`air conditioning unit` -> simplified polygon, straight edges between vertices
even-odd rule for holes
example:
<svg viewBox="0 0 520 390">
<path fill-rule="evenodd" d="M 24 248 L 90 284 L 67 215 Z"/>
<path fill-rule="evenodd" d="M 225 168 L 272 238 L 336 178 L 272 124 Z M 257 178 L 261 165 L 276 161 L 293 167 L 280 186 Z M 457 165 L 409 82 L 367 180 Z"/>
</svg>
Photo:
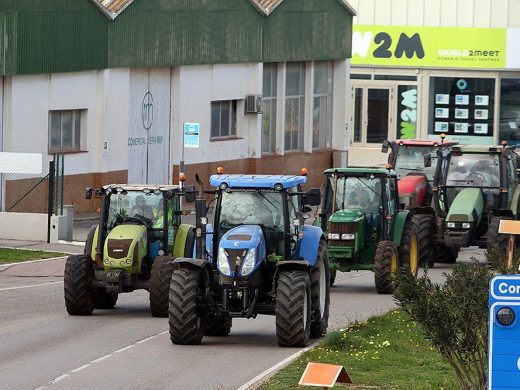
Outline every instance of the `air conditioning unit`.
<svg viewBox="0 0 520 390">
<path fill-rule="evenodd" d="M 259 95 L 246 95 L 245 100 L 245 104 L 244 113 L 247 114 L 258 114 L 262 113 L 262 97 Z"/>
</svg>

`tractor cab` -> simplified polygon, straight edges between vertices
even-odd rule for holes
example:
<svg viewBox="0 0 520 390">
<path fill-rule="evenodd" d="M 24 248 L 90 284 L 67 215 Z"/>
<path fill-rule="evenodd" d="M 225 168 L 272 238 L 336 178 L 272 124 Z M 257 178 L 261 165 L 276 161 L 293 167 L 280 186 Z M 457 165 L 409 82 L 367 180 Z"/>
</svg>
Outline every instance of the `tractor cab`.
<svg viewBox="0 0 520 390">
<path fill-rule="evenodd" d="M 407 208 L 411 209 L 418 206 L 427 206 L 431 203 L 432 195 L 432 190 L 431 185 L 434 178 L 437 154 L 437 150 L 447 149 L 459 143 L 452 141 L 445 141 L 445 136 L 441 133 L 441 140 L 402 139 L 394 141 L 384 141 L 382 148 L 382 152 L 386 153 L 390 150 L 388 162 L 395 170 L 399 180 L 398 187 L 399 185 L 400 202 L 405 204 Z M 432 164 L 425 168 L 424 161 L 425 156 L 431 156 Z"/>
<path fill-rule="evenodd" d="M 517 156 L 513 148 L 505 145 L 496 147 L 474 146 L 455 146 L 450 150 L 443 150 L 438 152 L 438 161 L 433 185 L 434 191 L 434 204 L 437 214 L 445 220 L 445 229 L 444 236 L 447 246 L 460 247 L 471 245 L 487 246 L 486 242 L 496 241 L 498 233 L 498 224 L 500 219 L 516 219 L 519 193 L 516 169 L 517 163 Z"/>
</svg>

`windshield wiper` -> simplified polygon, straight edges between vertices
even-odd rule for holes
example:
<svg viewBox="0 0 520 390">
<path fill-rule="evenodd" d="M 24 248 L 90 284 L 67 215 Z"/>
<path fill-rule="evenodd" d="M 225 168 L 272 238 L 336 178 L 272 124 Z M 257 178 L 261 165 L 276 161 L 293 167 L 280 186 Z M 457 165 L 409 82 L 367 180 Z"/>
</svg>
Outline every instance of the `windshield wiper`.
<svg viewBox="0 0 520 390">
<path fill-rule="evenodd" d="M 380 193 L 379 195 L 374 189 L 369 186 L 363 181 L 360 178 L 356 177 L 360 182 L 370 190 L 377 196 L 380 197 Z"/>
<path fill-rule="evenodd" d="M 264 195 L 266 194 L 264 194 L 258 190 L 257 189 L 257 193 L 268 202 L 278 211 L 279 211 L 279 208 Z"/>
</svg>

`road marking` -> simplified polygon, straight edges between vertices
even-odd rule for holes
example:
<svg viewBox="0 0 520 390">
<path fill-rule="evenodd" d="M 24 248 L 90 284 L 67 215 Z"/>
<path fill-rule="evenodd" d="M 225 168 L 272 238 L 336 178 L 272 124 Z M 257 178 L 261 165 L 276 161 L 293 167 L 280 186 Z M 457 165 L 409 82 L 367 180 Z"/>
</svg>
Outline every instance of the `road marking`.
<svg viewBox="0 0 520 390">
<path fill-rule="evenodd" d="M 3 291 L 8 291 L 22 289 L 38 287 L 43 286 L 59 284 L 63 284 L 65 282 L 61 281 L 57 281 L 55 282 L 51 282 L 33 285 L 20 286 L 16 287 L 2 288 L 0 288 L 0 292 Z"/>
<path fill-rule="evenodd" d="M 285 359 L 273 366 L 263 372 L 248 382 L 237 389 L 238 390 L 243 390 L 256 389 L 260 383 L 258 382 L 262 382 L 273 374 L 280 369 L 281 369 L 288 365 L 299 357 L 304 353 L 308 351 L 315 346 L 310 346 L 299 351 L 291 355 Z"/>
<path fill-rule="evenodd" d="M 113 352 L 96 359 L 75 369 L 71 370 L 64 374 L 56 378 L 51 381 L 45 386 L 38 387 L 38 388 L 34 390 L 43 390 L 47 389 L 47 386 L 54 384 L 70 376 L 107 359 L 114 356 L 116 354 L 121 353 L 125 351 L 130 349 L 135 346 L 151 340 L 161 335 L 164 335 L 168 333 L 168 331 L 164 331 L 145 338 L 125 347 L 119 349 Z"/>
</svg>

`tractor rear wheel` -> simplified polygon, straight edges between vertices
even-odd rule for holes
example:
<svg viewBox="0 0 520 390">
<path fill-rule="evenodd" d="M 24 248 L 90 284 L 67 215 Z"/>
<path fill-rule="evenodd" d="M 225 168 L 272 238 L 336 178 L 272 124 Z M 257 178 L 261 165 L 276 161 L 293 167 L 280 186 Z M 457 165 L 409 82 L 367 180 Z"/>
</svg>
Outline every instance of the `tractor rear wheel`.
<svg viewBox="0 0 520 390">
<path fill-rule="evenodd" d="M 500 234 L 499 231 L 500 220 L 504 219 L 505 220 L 510 220 L 510 217 L 503 217 L 493 216 L 490 220 L 488 225 L 488 229 L 486 235 L 487 249 L 491 248 L 493 245 L 497 245 L 501 248 L 506 248 L 508 244 L 508 234 Z"/>
<path fill-rule="evenodd" d="M 170 338 L 173 344 L 188 345 L 186 344 L 196 345 L 201 343 L 203 336 L 205 316 L 198 312 L 197 306 L 203 299 L 204 291 L 201 270 L 193 268 L 179 268 L 172 273 L 169 295 L 169 328 Z"/>
<path fill-rule="evenodd" d="M 94 290 L 93 286 L 94 278 L 94 264 L 90 257 L 85 255 L 73 255 L 68 257 L 65 265 L 64 278 L 64 289 L 65 301 L 67 312 L 71 315 L 91 315 L 94 308 Z"/>
<path fill-rule="evenodd" d="M 417 276 L 419 265 L 419 242 L 414 223 L 409 219 L 405 224 L 402 235 L 401 240 L 401 244 L 399 248 L 399 258 L 401 265 L 401 267 L 406 268 L 415 277 Z"/>
<path fill-rule="evenodd" d="M 154 259 L 152 265 L 149 286 L 149 299 L 151 312 L 154 317 L 168 317 L 169 297 L 169 291 L 171 278 L 173 270 L 173 263 L 174 259 L 171 257 L 163 256 L 159 256 Z"/>
<path fill-rule="evenodd" d="M 329 280 L 330 282 L 330 286 L 331 288 L 334 284 L 336 279 L 337 274 L 337 270 L 336 269 L 332 269 L 331 271 L 330 269 L 330 276 Z"/>
<path fill-rule="evenodd" d="M 309 274 L 304 271 L 282 271 L 279 275 L 278 279 L 275 316 L 276 314 L 276 331 L 279 345 L 285 347 L 303 347 L 307 345 L 310 336 L 311 318 L 311 303 L 310 280 Z"/>
<path fill-rule="evenodd" d="M 204 332 L 204 336 L 228 336 L 230 332 L 232 325 L 232 318 L 227 315 L 223 314 L 219 316 L 211 315 L 206 318 Z"/>
<path fill-rule="evenodd" d="M 99 309 L 112 309 L 115 307 L 118 297 L 118 293 L 107 293 L 106 288 L 100 287 L 96 287 L 94 290 L 94 308 Z"/>
<path fill-rule="evenodd" d="M 399 263 L 397 249 L 392 241 L 380 241 L 377 246 L 374 262 L 374 269 L 376 290 L 380 294 L 392 294 L 395 289 L 394 276 L 398 269 Z"/>
<path fill-rule="evenodd" d="M 311 278 L 311 300 L 312 314 L 310 334 L 310 338 L 317 338 L 323 336 L 326 332 L 328 327 L 328 323 L 330 299 L 330 272 L 328 258 L 328 252 L 326 244 L 322 239 L 319 244 L 316 266 L 311 271 L 310 280 Z"/>
<path fill-rule="evenodd" d="M 412 217 L 411 221 L 416 232 L 417 238 L 419 258 L 419 265 L 425 268 L 433 268 L 435 264 L 435 256 L 431 242 L 435 231 L 435 216 L 427 214 L 417 214 Z"/>
</svg>

